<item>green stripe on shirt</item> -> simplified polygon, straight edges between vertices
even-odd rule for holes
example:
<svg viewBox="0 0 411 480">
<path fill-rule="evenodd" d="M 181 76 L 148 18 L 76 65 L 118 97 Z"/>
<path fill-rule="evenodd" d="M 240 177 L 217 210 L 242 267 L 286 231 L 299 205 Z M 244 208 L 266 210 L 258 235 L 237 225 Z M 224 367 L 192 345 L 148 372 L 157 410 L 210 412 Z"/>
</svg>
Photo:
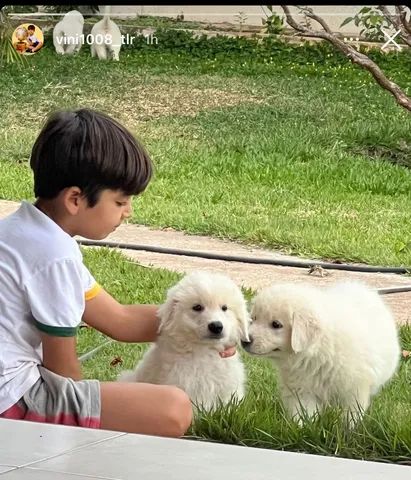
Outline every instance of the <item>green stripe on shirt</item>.
<svg viewBox="0 0 411 480">
<path fill-rule="evenodd" d="M 48 334 L 53 336 L 64 337 L 72 337 L 77 335 L 77 331 L 78 327 L 59 327 L 46 325 L 41 323 L 36 320 L 34 320 L 36 327 L 41 331 Z"/>
</svg>

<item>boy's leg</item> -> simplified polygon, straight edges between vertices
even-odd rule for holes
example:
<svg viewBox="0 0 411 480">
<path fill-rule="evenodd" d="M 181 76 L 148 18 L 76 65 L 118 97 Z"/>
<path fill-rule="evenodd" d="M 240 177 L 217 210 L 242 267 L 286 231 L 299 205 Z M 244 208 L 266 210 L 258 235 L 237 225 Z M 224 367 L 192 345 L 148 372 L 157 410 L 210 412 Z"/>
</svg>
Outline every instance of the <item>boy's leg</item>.
<svg viewBox="0 0 411 480">
<path fill-rule="evenodd" d="M 188 429 L 192 420 L 192 406 L 188 395 L 178 387 L 140 383 L 110 382 L 100 382 L 96 380 L 73 381 L 39 366 L 41 376 L 37 381 L 23 396 L 16 405 L 0 415 L 4 417 L 40 422 L 79 426 L 89 428 L 97 428 L 134 433 L 173 437 L 181 437 Z"/>
<path fill-rule="evenodd" d="M 104 382 L 100 383 L 101 400 L 101 407 L 100 428 L 103 429 L 170 437 L 181 437 L 188 429 L 192 421 L 192 406 L 189 398 L 186 393 L 176 387 L 141 383 Z"/>
</svg>

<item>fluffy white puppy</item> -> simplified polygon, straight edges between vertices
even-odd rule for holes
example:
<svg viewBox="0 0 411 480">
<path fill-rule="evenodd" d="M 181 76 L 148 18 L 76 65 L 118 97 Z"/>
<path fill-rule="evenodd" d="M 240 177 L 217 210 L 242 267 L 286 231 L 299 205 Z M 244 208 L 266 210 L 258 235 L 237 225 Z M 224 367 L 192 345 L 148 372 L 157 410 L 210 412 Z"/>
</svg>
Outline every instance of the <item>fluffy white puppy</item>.
<svg viewBox="0 0 411 480">
<path fill-rule="evenodd" d="M 79 51 L 84 42 L 83 32 L 84 20 L 83 16 L 78 10 L 73 10 L 66 13 L 66 14 L 61 21 L 56 24 L 53 30 L 53 42 L 55 49 L 58 54 L 73 54 Z"/>
<path fill-rule="evenodd" d="M 110 8 L 106 7 L 104 18 L 94 25 L 91 31 L 90 37 L 91 53 L 92 57 L 97 56 L 101 61 L 110 58 L 119 61 L 119 54 L 122 43 L 122 38 L 120 29 L 110 18 Z"/>
<path fill-rule="evenodd" d="M 213 409 L 221 403 L 226 404 L 233 398 L 240 400 L 244 397 L 245 379 L 245 371 L 238 352 L 230 358 L 223 358 L 218 354 L 228 347 L 236 345 L 242 340 L 248 339 L 248 329 L 249 319 L 246 302 L 239 287 L 229 278 L 222 274 L 203 272 L 195 272 L 186 276 L 168 291 L 166 302 L 159 309 L 160 322 L 158 339 L 145 354 L 135 370 L 122 372 L 118 379 L 122 381 L 131 381 L 178 386 L 186 392 L 194 404 L 207 410 Z"/>
<path fill-rule="evenodd" d="M 263 289 L 253 300 L 249 333 L 249 342 L 242 342 L 245 350 L 251 354 L 272 358 L 279 371 L 281 395 L 286 409 L 300 421 L 303 417 L 320 411 L 329 405 L 342 407 L 354 421 L 369 407 L 371 397 L 395 374 L 400 357 L 400 348 L 397 329 L 392 314 L 379 295 L 361 283 L 338 283 L 331 287 L 322 289 L 300 284 L 279 284 Z"/>
</svg>

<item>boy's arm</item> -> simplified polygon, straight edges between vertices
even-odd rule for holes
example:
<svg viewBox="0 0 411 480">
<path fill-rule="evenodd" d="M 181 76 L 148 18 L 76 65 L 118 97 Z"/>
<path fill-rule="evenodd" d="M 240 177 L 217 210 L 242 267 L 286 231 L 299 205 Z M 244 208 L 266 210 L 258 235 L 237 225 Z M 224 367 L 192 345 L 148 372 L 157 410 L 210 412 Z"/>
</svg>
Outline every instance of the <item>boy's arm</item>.
<svg viewBox="0 0 411 480">
<path fill-rule="evenodd" d="M 33 52 L 35 52 L 39 50 L 43 45 L 43 42 L 39 42 L 37 46 L 33 48 Z"/>
<path fill-rule="evenodd" d="M 71 378 L 74 380 L 81 380 L 82 376 L 80 363 L 77 357 L 76 348 L 76 337 L 67 337 L 55 336 L 40 332 L 43 352 L 43 360 L 42 365 L 49 370 L 59 375 Z"/>
<path fill-rule="evenodd" d="M 102 288 L 97 295 L 91 299 L 86 301 L 85 311 L 83 315 L 83 321 L 94 328 L 116 340 L 124 342 L 152 342 L 156 340 L 159 323 L 159 319 L 157 315 L 158 306 L 145 304 L 137 305 L 123 305 L 118 302 L 110 295 L 105 291 Z M 219 353 L 222 358 L 230 357 L 236 353 L 236 347 L 232 346 Z"/>
<path fill-rule="evenodd" d="M 157 305 L 123 305 L 118 302 L 105 290 L 101 289 L 97 295 L 91 299 L 86 301 L 85 310 L 83 316 L 83 321 L 94 328 L 116 340 L 124 342 L 152 342 L 156 340 L 159 321 L 157 314 Z"/>
</svg>

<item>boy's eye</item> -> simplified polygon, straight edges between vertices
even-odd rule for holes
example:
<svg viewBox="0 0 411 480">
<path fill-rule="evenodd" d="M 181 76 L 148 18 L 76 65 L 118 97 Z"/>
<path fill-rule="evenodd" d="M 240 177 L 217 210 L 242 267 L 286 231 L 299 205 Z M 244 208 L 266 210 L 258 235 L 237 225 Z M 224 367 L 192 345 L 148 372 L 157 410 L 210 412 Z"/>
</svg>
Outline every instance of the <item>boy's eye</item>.
<svg viewBox="0 0 411 480">
<path fill-rule="evenodd" d="M 116 202 L 118 206 L 126 206 L 127 204 L 127 202 L 122 202 L 118 201 Z"/>
</svg>

